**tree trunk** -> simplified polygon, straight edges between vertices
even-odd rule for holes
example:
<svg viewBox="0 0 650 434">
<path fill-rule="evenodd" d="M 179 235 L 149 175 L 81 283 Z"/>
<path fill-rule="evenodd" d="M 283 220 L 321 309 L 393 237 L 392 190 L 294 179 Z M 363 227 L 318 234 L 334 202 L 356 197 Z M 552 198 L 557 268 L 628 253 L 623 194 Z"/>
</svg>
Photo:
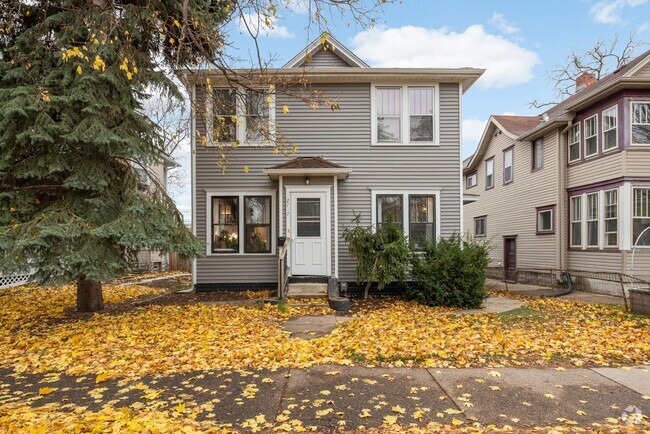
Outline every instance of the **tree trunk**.
<svg viewBox="0 0 650 434">
<path fill-rule="evenodd" d="M 369 290 L 372 284 L 372 282 L 367 282 L 366 286 L 364 287 L 363 298 L 363 299 L 367 299 L 369 295 Z"/>
<path fill-rule="evenodd" d="M 77 282 L 77 310 L 80 312 L 94 312 L 102 310 L 104 307 L 103 303 L 102 286 L 100 281 L 87 279 L 82 275 Z"/>
</svg>

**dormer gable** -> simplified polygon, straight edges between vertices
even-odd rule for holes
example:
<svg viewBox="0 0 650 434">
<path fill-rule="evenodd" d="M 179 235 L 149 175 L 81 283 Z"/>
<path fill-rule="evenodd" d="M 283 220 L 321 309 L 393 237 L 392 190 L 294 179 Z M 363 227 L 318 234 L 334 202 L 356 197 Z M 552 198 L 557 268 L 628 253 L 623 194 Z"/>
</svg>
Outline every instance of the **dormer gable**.
<svg viewBox="0 0 650 434">
<path fill-rule="evenodd" d="M 302 50 L 283 67 L 286 68 L 295 68 L 299 67 L 306 68 L 325 68 L 340 67 L 347 68 L 351 67 L 356 68 L 368 68 L 368 65 L 340 42 L 332 36 L 324 33 L 313 41 Z"/>
</svg>

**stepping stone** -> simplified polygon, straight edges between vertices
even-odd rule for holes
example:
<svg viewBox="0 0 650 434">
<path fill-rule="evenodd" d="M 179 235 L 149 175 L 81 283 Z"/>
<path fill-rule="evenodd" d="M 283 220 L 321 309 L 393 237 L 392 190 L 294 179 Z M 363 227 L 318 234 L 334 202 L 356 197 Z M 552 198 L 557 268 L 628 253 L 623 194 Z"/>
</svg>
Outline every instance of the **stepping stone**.
<svg viewBox="0 0 650 434">
<path fill-rule="evenodd" d="M 344 322 L 349 320 L 352 318 L 343 316 L 331 315 L 319 315 L 315 316 L 305 316 L 294 318 L 284 322 L 282 325 L 283 330 L 290 332 L 292 338 L 299 338 L 307 340 L 318 338 L 330 333 L 340 322 Z"/>
</svg>

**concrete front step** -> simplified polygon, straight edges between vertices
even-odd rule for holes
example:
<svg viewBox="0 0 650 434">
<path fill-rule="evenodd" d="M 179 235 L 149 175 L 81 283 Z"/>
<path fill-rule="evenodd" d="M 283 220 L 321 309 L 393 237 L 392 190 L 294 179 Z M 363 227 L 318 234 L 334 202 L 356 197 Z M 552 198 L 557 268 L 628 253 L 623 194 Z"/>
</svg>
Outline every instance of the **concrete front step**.
<svg viewBox="0 0 650 434">
<path fill-rule="evenodd" d="M 328 293 L 328 285 L 325 283 L 292 283 L 288 285 L 287 298 L 312 298 L 327 297 Z"/>
</svg>

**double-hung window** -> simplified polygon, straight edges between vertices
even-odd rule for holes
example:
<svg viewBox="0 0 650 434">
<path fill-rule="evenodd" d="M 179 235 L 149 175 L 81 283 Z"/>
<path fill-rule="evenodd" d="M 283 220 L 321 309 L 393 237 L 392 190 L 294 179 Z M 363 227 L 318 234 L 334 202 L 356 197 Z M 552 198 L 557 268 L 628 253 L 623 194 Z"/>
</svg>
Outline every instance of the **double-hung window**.
<svg viewBox="0 0 650 434">
<path fill-rule="evenodd" d="M 616 148 L 618 144 L 617 143 L 617 124 L 618 106 L 614 106 L 602 112 L 602 128 L 603 130 L 602 135 L 603 151 L 608 151 Z"/>
<path fill-rule="evenodd" d="M 631 127 L 632 137 L 632 145 L 650 145 L 650 102 L 633 102 L 632 105 Z"/>
<path fill-rule="evenodd" d="M 582 247 L 582 196 L 576 196 L 570 198 L 570 210 L 571 232 L 571 247 Z"/>
<path fill-rule="evenodd" d="M 612 190 L 608 190 L 604 192 L 604 225 L 605 247 L 618 247 L 618 190 L 614 189 Z"/>
<path fill-rule="evenodd" d="M 486 236 L 486 226 L 487 216 L 479 216 L 481 217 L 476 217 L 474 220 L 474 235 L 478 237 L 481 237 Z"/>
<path fill-rule="evenodd" d="M 477 175 L 478 174 L 474 173 L 466 176 L 466 188 L 470 188 L 476 186 L 477 184 Z"/>
<path fill-rule="evenodd" d="M 212 115 L 212 121 L 208 126 L 208 132 L 210 143 L 256 143 L 271 142 L 274 138 L 274 118 L 275 100 L 272 92 L 248 90 L 244 91 L 236 88 L 217 88 L 212 91 L 211 109 Z"/>
<path fill-rule="evenodd" d="M 543 166 L 543 139 L 541 138 L 532 142 L 532 170 L 534 171 L 541 170 Z"/>
<path fill-rule="evenodd" d="M 404 213 L 403 202 L 403 194 L 397 194 L 385 195 L 377 195 L 377 201 L 376 212 L 377 218 L 376 225 L 378 230 L 381 230 L 384 225 L 391 221 L 403 228 L 403 217 Z"/>
<path fill-rule="evenodd" d="M 641 246 L 650 246 L 650 230 L 645 230 L 650 227 L 650 188 L 633 188 L 633 226 L 632 231 L 633 237 L 632 242 L 637 244 Z"/>
<path fill-rule="evenodd" d="M 246 254 L 263 253 L 268 254 L 272 252 L 273 228 L 273 196 L 265 194 L 238 194 L 211 195 L 212 212 L 211 217 L 211 227 L 210 252 L 214 254 Z"/>
<path fill-rule="evenodd" d="M 377 143 L 401 143 L 402 105 L 402 87 L 378 87 L 376 90 L 376 105 L 377 127 Z"/>
<path fill-rule="evenodd" d="M 409 142 L 433 142 L 434 138 L 434 88 L 430 87 L 409 87 Z"/>
<path fill-rule="evenodd" d="M 599 247 L 599 192 L 587 194 L 587 214 L 586 218 L 587 226 L 587 247 Z"/>
<path fill-rule="evenodd" d="M 514 150 L 511 148 L 504 151 L 503 160 L 503 184 L 510 184 L 513 180 L 513 156 Z"/>
<path fill-rule="evenodd" d="M 396 192 L 380 193 L 375 195 L 373 211 L 375 215 L 375 226 L 378 231 L 382 230 L 390 220 L 399 226 L 410 239 L 416 249 L 421 250 L 427 242 L 434 241 L 438 234 L 438 193 Z"/>
<path fill-rule="evenodd" d="M 485 181 L 486 185 L 486 189 L 490 189 L 494 187 L 494 158 L 489 158 L 491 159 L 486 160 L 486 179 Z"/>
<path fill-rule="evenodd" d="M 409 236 L 416 250 L 420 250 L 424 248 L 425 243 L 435 240 L 436 235 L 435 230 L 436 223 L 435 218 L 435 212 L 436 208 L 435 203 L 435 196 L 429 195 L 409 195 Z"/>
<path fill-rule="evenodd" d="M 387 85 L 373 87 L 373 143 L 380 144 L 402 144 L 406 143 L 419 144 L 433 144 L 437 143 L 436 130 L 436 86 L 395 86 Z"/>
<path fill-rule="evenodd" d="M 580 160 L 581 156 L 580 139 L 580 124 L 575 124 L 569 129 L 568 134 L 568 161 L 571 163 Z"/>
<path fill-rule="evenodd" d="M 212 253 L 239 253 L 239 196 L 220 196 L 212 198 Z"/>
<path fill-rule="evenodd" d="M 598 127 L 597 114 L 584 121 L 585 148 L 585 158 L 598 154 Z"/>
</svg>

